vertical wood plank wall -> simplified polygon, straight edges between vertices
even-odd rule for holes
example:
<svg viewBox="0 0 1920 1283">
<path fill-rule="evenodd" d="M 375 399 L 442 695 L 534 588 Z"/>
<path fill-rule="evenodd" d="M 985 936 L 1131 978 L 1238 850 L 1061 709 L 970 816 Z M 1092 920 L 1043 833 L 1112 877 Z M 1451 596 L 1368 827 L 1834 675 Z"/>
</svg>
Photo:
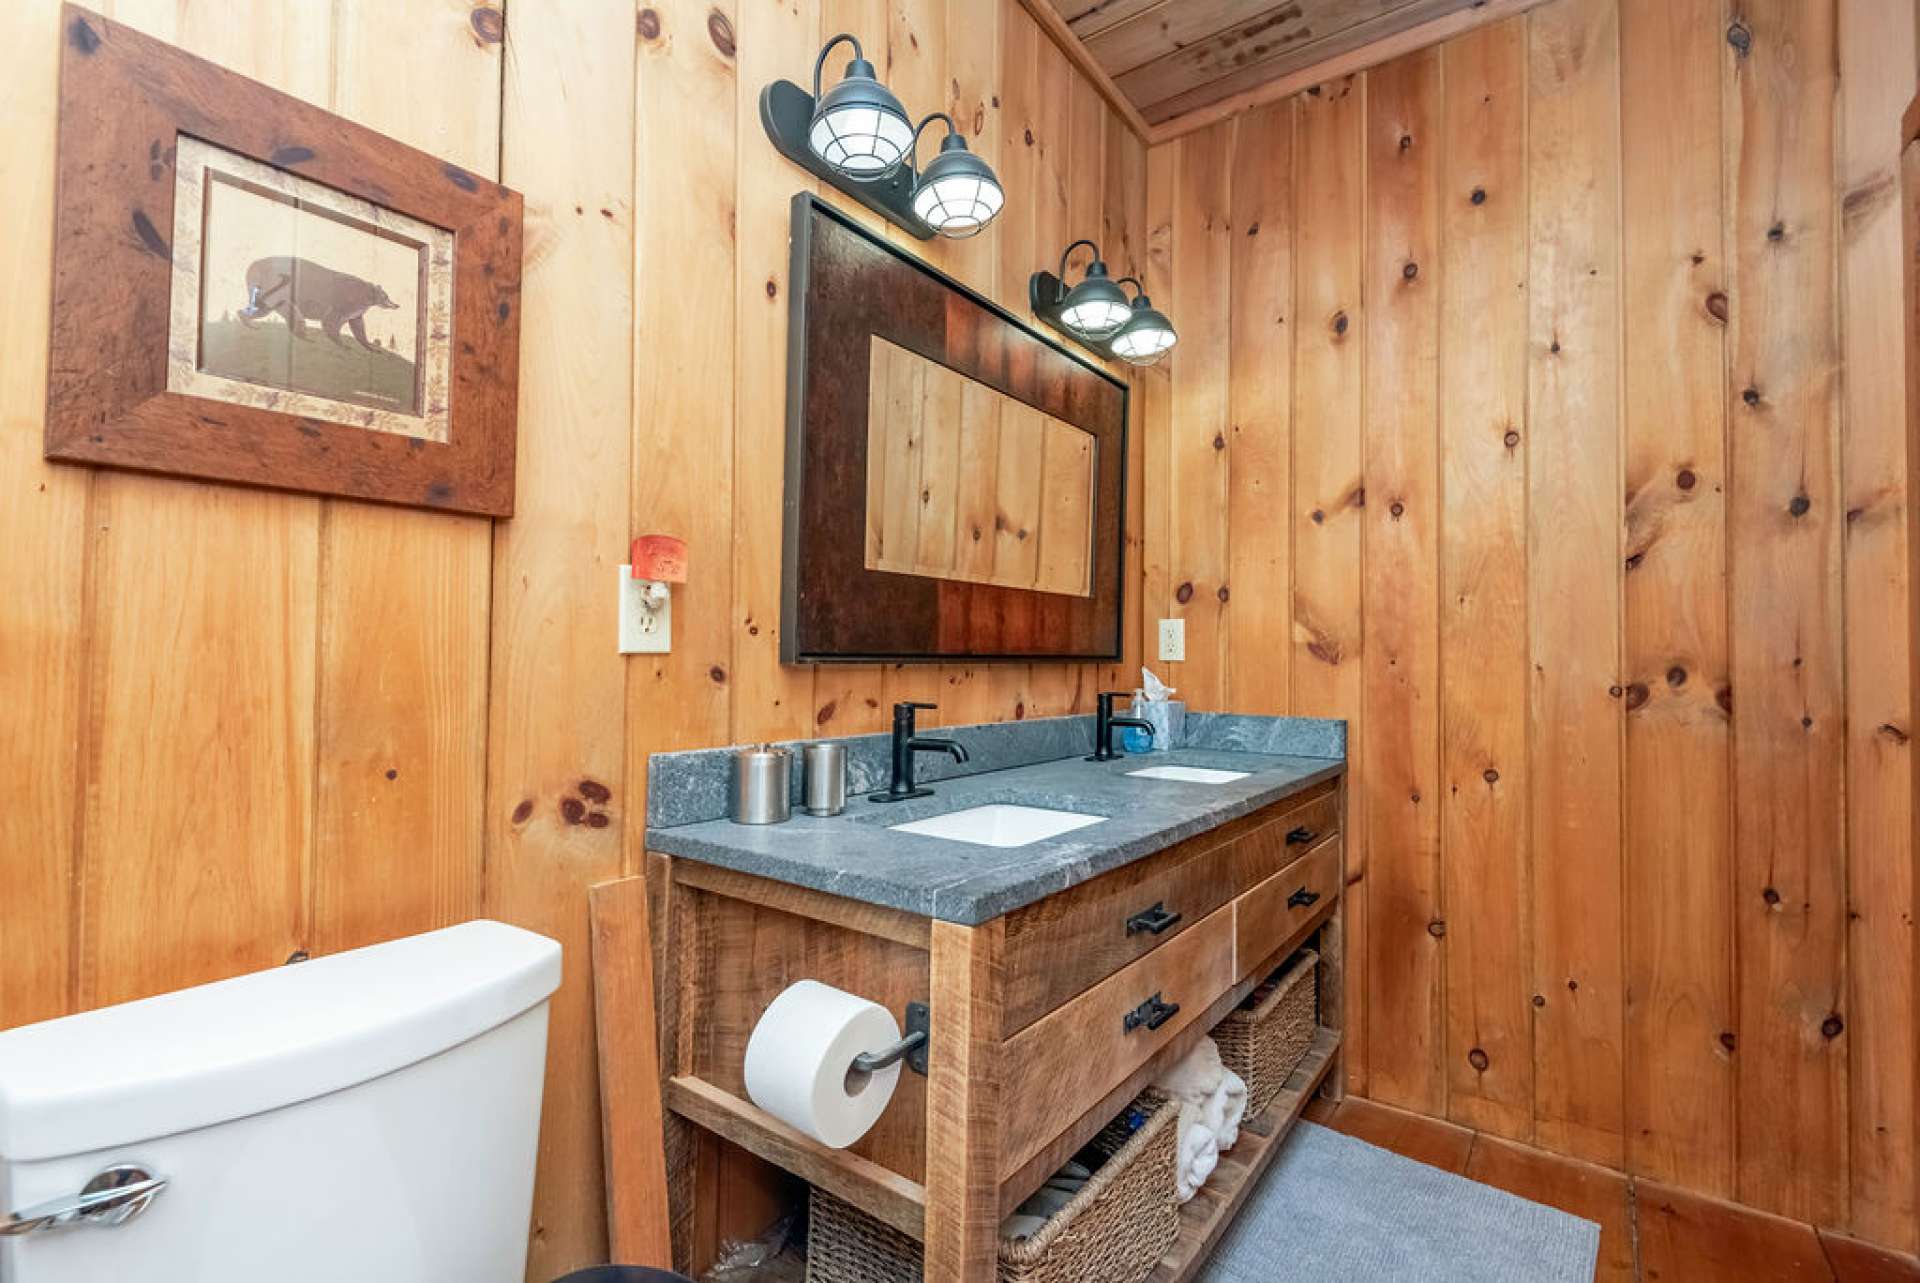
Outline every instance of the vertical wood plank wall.
<svg viewBox="0 0 1920 1283">
<path fill-rule="evenodd" d="M 1899 116 L 1917 87 L 1912 0 L 1551 0 L 1525 14 L 1154 147 L 1147 158 L 1150 264 L 1184 339 L 1146 405 L 1145 613 L 1189 618 L 1189 659 L 1169 676 L 1195 706 L 1345 715 L 1355 726 L 1355 917 L 1349 1085 L 1375 1098 L 1914 1250 L 1913 939 L 1904 424 L 1898 210 Z"/>
<path fill-rule="evenodd" d="M 529 1278 L 546 1279 L 605 1254 L 583 887 L 637 868 L 649 752 L 783 735 L 879 729 L 891 699 L 936 699 L 949 723 L 1083 710 L 1097 688 L 1133 685 L 1143 631 L 1162 615 L 1189 619 L 1188 659 L 1167 674 L 1194 706 L 1347 717 L 1355 762 L 1350 1080 L 1359 1092 L 1914 1249 L 1914 1009 L 1911 822 L 1896 122 L 1917 81 L 1911 0 L 1565 0 L 1147 150 L 1013 0 L 605 0 L 517 10 L 470 0 L 99 0 L 112 16 L 525 191 L 529 202 L 518 517 L 503 523 L 47 465 L 41 459 L 58 6 L 31 0 L 0 8 L 0 180 L 0 346 L 0 755 L 10 794 L 0 813 L 0 1028 L 489 913 L 562 939 L 570 970 L 555 1011 Z M 977 240 L 910 248 L 1019 312 L 1027 275 L 1079 235 L 1100 236 L 1114 275 L 1138 274 L 1183 330 L 1170 364 L 1135 376 L 1127 657 L 1121 664 L 790 669 L 776 660 L 789 196 L 812 184 L 760 136 L 757 93 L 774 76 L 804 80 L 823 38 L 850 29 L 914 111 L 950 110 L 1013 194 L 1004 218 Z M 611 653 L 612 578 L 630 532 L 686 536 L 693 580 L 677 594 L 673 655 L 625 661 Z"/>
<path fill-rule="evenodd" d="M 567 979 L 555 1003 L 528 1278 L 544 1281 L 606 1255 L 584 888 L 639 865 L 646 759 L 652 751 L 785 735 L 882 729 L 890 699 L 937 699 L 944 721 L 1000 720 L 1090 708 L 1095 688 L 1135 682 L 1140 616 L 1128 620 L 1128 661 L 1110 666 L 786 669 L 777 662 L 789 197 L 813 184 L 761 135 L 757 94 L 774 77 L 805 81 L 823 38 L 850 29 L 915 114 L 945 109 L 1010 181 L 1006 215 L 977 240 L 909 247 L 1010 307 L 1025 311 L 1025 277 L 1079 235 L 1102 237 L 1114 275 L 1146 272 L 1146 150 L 1013 0 L 583 0 L 532 6 L 501 0 L 94 0 L 110 16 L 523 191 L 527 199 L 518 515 L 503 522 L 58 466 L 41 461 L 59 9 L 55 0 L 0 5 L 0 275 L 0 547 L 0 769 L 9 783 L 0 821 L 0 1028 L 489 914 L 548 933 L 565 945 Z M 672 655 L 626 661 L 613 653 L 615 573 L 631 533 L 681 534 L 690 543 L 691 581 L 676 593 Z M 1144 553 L 1139 529 L 1128 530 L 1130 565 Z"/>
</svg>

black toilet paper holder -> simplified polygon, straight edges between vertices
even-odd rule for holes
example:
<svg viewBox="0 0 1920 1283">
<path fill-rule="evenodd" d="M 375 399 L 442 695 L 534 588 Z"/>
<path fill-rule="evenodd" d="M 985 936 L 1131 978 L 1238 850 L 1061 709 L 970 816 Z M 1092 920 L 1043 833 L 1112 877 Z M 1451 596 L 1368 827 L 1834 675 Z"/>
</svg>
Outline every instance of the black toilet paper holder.
<svg viewBox="0 0 1920 1283">
<path fill-rule="evenodd" d="M 924 1077 L 928 1072 L 928 1044 L 930 1033 L 930 1009 L 926 1003 L 908 1002 L 905 1015 L 905 1032 L 898 1042 L 880 1051 L 860 1053 L 852 1062 L 854 1070 L 864 1073 L 874 1073 L 904 1060 L 908 1068 Z"/>
</svg>

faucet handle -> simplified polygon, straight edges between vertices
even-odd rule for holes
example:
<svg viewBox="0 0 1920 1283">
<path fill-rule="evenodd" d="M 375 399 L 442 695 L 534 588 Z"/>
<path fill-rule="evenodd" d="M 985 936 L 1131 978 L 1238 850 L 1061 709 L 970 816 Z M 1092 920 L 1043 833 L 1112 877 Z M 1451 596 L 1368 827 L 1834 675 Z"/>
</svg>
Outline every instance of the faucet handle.
<svg viewBox="0 0 1920 1283">
<path fill-rule="evenodd" d="M 893 720 L 896 734 L 911 735 L 915 729 L 916 717 L 916 710 L 930 710 L 936 708 L 936 704 L 914 701 L 899 701 L 893 705 Z"/>
</svg>

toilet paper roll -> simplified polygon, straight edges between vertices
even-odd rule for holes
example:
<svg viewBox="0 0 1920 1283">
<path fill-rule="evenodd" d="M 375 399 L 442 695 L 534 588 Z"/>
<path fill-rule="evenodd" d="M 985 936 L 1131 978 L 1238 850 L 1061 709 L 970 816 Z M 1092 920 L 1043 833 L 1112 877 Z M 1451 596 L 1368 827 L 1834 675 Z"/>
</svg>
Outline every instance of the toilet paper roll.
<svg viewBox="0 0 1920 1283">
<path fill-rule="evenodd" d="M 829 1146 L 840 1150 L 854 1143 L 875 1125 L 891 1098 L 901 1070 L 898 1063 L 870 1075 L 853 1070 L 852 1063 L 858 1054 L 883 1050 L 900 1040 L 900 1029 L 891 1012 L 866 999 L 810 979 L 796 982 L 775 998 L 752 1031 L 745 1056 L 744 1075 L 748 1095 L 757 1106 Z"/>
</svg>

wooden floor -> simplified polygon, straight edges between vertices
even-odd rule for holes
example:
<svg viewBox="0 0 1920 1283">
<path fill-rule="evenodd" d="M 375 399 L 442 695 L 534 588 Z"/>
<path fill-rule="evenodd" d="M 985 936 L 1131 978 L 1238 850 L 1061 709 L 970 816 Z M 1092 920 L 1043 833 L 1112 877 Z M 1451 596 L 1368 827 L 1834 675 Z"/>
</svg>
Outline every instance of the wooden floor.
<svg viewBox="0 0 1920 1283">
<path fill-rule="evenodd" d="M 1375 1145 L 1595 1221 L 1602 1227 L 1596 1283 L 1920 1283 L 1920 1262 L 1807 1226 L 1662 1186 L 1356 1098 L 1337 1105 L 1315 1100 L 1305 1117 Z"/>
</svg>

